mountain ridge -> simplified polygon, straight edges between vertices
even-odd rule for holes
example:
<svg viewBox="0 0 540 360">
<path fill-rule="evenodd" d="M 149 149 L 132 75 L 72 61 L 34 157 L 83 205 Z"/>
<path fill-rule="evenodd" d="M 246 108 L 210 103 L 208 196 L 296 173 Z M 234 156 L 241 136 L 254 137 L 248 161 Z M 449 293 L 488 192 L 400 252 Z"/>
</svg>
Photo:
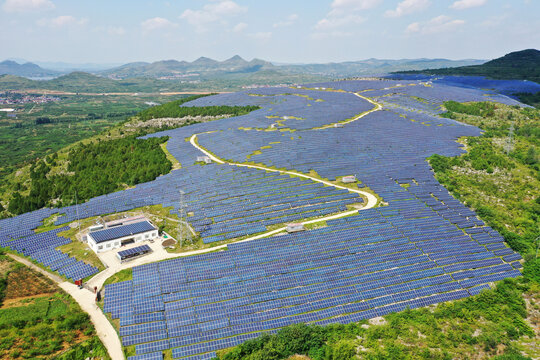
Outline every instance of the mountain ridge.
<svg viewBox="0 0 540 360">
<path fill-rule="evenodd" d="M 456 67 L 452 68 L 438 68 L 408 71 L 400 71 L 396 73 L 413 74 L 449 75 L 482 76 L 495 79 L 505 79 L 528 80 L 540 83 L 540 50 L 534 49 L 526 49 L 524 50 L 511 52 L 501 57 L 491 60 L 480 65 Z"/>
</svg>

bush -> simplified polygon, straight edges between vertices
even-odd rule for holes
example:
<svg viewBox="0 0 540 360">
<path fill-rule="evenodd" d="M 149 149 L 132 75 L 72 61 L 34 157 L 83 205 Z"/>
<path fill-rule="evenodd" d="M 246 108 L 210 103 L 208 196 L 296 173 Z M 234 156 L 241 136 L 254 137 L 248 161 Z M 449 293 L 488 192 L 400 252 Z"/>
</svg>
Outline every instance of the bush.
<svg viewBox="0 0 540 360">
<path fill-rule="evenodd" d="M 534 258 L 530 260 L 525 262 L 523 270 L 523 274 L 526 279 L 530 281 L 535 282 L 540 284 L 540 258 Z"/>
</svg>

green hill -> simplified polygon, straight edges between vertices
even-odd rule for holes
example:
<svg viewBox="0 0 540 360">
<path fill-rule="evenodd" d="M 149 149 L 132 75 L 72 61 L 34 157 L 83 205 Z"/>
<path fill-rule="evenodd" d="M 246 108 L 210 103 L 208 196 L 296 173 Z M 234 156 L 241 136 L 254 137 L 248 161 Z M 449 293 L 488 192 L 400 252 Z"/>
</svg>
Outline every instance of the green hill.
<svg viewBox="0 0 540 360">
<path fill-rule="evenodd" d="M 509 79 L 528 80 L 540 83 L 540 51 L 535 49 L 529 49 L 510 53 L 504 56 L 487 62 L 481 65 L 466 66 L 451 68 L 428 69 L 416 71 L 406 71 L 400 73 L 432 74 L 443 75 L 457 75 L 480 76 L 484 76 L 495 79 Z"/>
<path fill-rule="evenodd" d="M 60 91 L 78 93 L 130 92 L 145 92 L 178 91 L 182 88 L 179 84 L 151 79 L 134 78 L 126 80 L 114 80 L 104 77 L 98 76 L 83 72 L 73 72 L 51 80 L 33 80 L 11 75 L 6 75 L 0 76 L 0 90 L 21 90 L 36 89 Z"/>
</svg>

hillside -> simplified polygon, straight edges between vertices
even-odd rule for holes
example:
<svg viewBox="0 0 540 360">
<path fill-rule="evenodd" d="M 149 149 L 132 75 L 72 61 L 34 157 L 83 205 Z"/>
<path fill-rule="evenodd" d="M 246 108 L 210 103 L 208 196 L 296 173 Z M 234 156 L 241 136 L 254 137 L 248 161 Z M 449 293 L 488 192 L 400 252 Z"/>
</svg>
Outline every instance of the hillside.
<svg viewBox="0 0 540 360">
<path fill-rule="evenodd" d="M 396 71 L 420 70 L 430 67 L 456 67 L 468 65 L 478 65 L 484 63 L 484 60 L 467 59 L 463 60 L 433 59 L 403 59 L 399 60 L 379 59 L 369 59 L 365 60 L 322 64 L 301 64 L 281 65 L 278 69 L 292 73 L 301 73 L 325 75 L 335 77 L 344 77 L 363 76 L 380 75 Z"/>
<path fill-rule="evenodd" d="M 99 74 L 113 78 L 122 79 L 136 77 L 171 78 L 183 79 L 181 78 L 197 78 L 203 76 L 217 76 L 229 73 L 251 73 L 256 71 L 276 68 L 271 63 L 261 60 L 255 59 L 247 61 L 237 55 L 221 62 L 205 57 L 201 57 L 192 62 L 169 60 L 158 61 L 151 63 L 139 62 L 126 64 L 119 67 L 104 71 Z"/>
<path fill-rule="evenodd" d="M 115 92 L 147 92 L 170 91 L 181 89 L 177 84 L 166 83 L 153 79 L 139 79 L 137 78 L 117 81 L 83 72 L 74 72 L 51 80 L 32 80 L 21 77 L 9 75 L 0 76 L 0 90 L 33 90 L 37 89 L 75 93 L 92 93 Z"/>
<path fill-rule="evenodd" d="M 326 77 L 306 74 L 288 74 L 274 69 L 264 70 L 264 65 L 254 65 L 239 72 L 231 71 L 218 74 L 211 74 L 187 81 L 174 78 L 165 78 L 159 79 L 150 76 L 144 77 L 133 77 L 118 79 L 114 79 L 82 72 L 75 72 L 49 80 L 32 80 L 22 77 L 11 75 L 0 75 L 0 91 L 43 90 L 73 93 L 88 93 L 92 94 L 111 93 L 159 93 L 193 91 L 209 92 L 232 91 L 239 90 L 243 87 L 260 86 L 267 86 L 321 81 L 327 79 Z"/>
<path fill-rule="evenodd" d="M 426 69 L 418 71 L 401 71 L 402 73 L 419 74 L 454 75 L 483 76 L 495 79 L 507 79 L 528 80 L 540 83 L 540 51 L 535 49 L 529 49 L 510 53 L 504 56 L 487 62 L 481 65 L 465 66 L 453 68 L 446 68 Z"/>
<path fill-rule="evenodd" d="M 12 75 L 26 77 L 47 77 L 57 76 L 61 73 L 56 71 L 41 68 L 41 67 L 33 63 L 28 62 L 26 63 L 20 64 L 14 61 L 7 60 L 0 63 L 0 75 Z"/>
</svg>

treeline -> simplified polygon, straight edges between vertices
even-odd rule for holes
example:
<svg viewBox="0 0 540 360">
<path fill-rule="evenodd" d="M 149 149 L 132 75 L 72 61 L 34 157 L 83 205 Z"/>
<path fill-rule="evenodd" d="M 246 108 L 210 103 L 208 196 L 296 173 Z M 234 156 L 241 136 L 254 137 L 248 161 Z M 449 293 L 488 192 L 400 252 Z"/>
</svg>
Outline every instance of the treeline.
<svg viewBox="0 0 540 360">
<path fill-rule="evenodd" d="M 507 279 L 497 285 L 495 289 L 482 292 L 480 295 L 462 300 L 440 304 L 435 308 L 423 308 L 404 311 L 387 315 L 381 325 L 372 325 L 365 321 L 343 325 L 331 325 L 324 327 L 300 324 L 288 326 L 271 335 L 264 335 L 228 350 L 218 352 L 218 360 L 275 360 L 288 359 L 295 355 L 304 355 L 313 360 L 344 360 L 361 358 L 377 360 L 396 359 L 436 359 L 475 358 L 480 351 L 487 358 L 502 360 L 518 360 L 531 359 L 522 355 L 516 341 L 525 335 L 534 338 L 535 334 L 526 321 L 527 309 L 521 293 L 538 287 L 537 279 L 526 276 L 524 279 Z M 539 270 L 527 268 L 523 271 L 527 274 Z"/>
<path fill-rule="evenodd" d="M 20 214 L 48 206 L 66 206 L 74 203 L 76 194 L 79 202 L 101 195 L 123 189 L 125 185 L 132 186 L 137 184 L 154 180 L 158 176 L 169 172 L 172 166 L 160 146 L 168 137 L 141 139 L 132 136 L 108 141 L 92 142 L 85 144 L 80 144 L 72 149 L 68 155 L 68 173 L 51 173 L 51 168 L 56 165 L 56 154 L 48 157 L 33 164 L 30 171 L 31 184 L 29 194 L 25 196 L 18 191 L 14 192 L 13 196 L 9 203 L 8 210 L 14 214 Z"/>
<path fill-rule="evenodd" d="M 537 108 L 540 108 L 540 92 L 536 92 L 538 93 L 519 93 L 513 94 L 518 97 L 520 101 L 526 104 L 533 106 Z"/>
<path fill-rule="evenodd" d="M 471 115 L 485 117 L 490 117 L 494 115 L 496 107 L 495 103 L 489 102 L 478 102 L 467 104 L 461 103 L 454 101 L 444 101 L 444 106 L 448 111 L 442 115 L 445 117 L 450 118 L 454 118 L 454 113 L 458 113 Z"/>
<path fill-rule="evenodd" d="M 207 95 L 197 95 L 156 106 L 146 109 L 138 113 L 137 115 L 142 121 L 158 118 L 180 118 L 188 116 L 215 116 L 226 115 L 237 116 L 246 114 L 260 108 L 257 106 L 216 106 L 194 107 L 182 107 L 181 105 L 188 102 Z"/>
</svg>

